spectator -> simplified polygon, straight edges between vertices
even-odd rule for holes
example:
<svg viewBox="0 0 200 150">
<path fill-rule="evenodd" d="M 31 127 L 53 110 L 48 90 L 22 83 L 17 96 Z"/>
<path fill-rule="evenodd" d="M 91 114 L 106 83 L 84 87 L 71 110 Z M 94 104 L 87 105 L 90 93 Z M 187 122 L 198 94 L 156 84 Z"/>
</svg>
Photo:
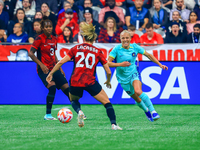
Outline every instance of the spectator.
<svg viewBox="0 0 200 150">
<path fill-rule="evenodd" d="M 6 26 L 3 20 L 0 19 L 0 42 L 6 42 L 7 40 L 7 36 L 5 31 L 6 27 Z"/>
<path fill-rule="evenodd" d="M 101 28 L 100 33 L 98 37 L 98 42 L 101 43 L 120 43 L 120 33 L 117 29 L 116 22 L 114 18 L 112 17 L 108 17 L 105 23 L 104 28 Z"/>
<path fill-rule="evenodd" d="M 127 27 L 132 24 L 133 25 L 137 28 L 135 29 L 141 31 L 145 32 L 145 30 L 144 30 L 146 25 L 149 21 L 150 14 L 148 9 L 144 8 L 143 5 L 143 0 L 135 0 L 135 6 L 129 7 L 126 12 L 126 23 Z"/>
<path fill-rule="evenodd" d="M 153 24 L 154 29 L 165 28 L 166 24 L 167 26 L 168 20 L 168 14 L 166 10 L 161 7 L 162 3 L 161 4 L 161 0 L 153 0 L 153 4 L 154 6 L 149 10 L 150 12 L 151 17 L 151 21 Z"/>
<path fill-rule="evenodd" d="M 106 0 L 106 7 L 101 9 L 99 16 L 99 22 L 102 27 L 104 27 L 105 23 L 105 21 L 106 21 L 108 17 L 113 17 L 115 19 L 117 26 L 118 27 L 122 27 L 124 24 L 125 23 L 123 10 L 120 8 L 116 6 L 115 0 Z"/>
<path fill-rule="evenodd" d="M 7 32 L 8 30 L 8 36 L 13 33 L 13 29 L 15 24 L 18 23 L 19 23 L 23 24 L 24 30 L 25 33 L 29 35 L 31 35 L 33 31 L 32 24 L 30 21 L 28 21 L 25 15 L 25 13 L 23 9 L 22 8 L 18 8 L 20 9 L 17 9 L 16 14 L 13 20 L 12 19 L 8 25 Z"/>
<path fill-rule="evenodd" d="M 59 35 L 58 38 L 58 43 L 73 43 L 73 34 L 71 28 L 71 27 L 66 26 L 64 29 L 63 34 Z"/>
<path fill-rule="evenodd" d="M 163 40 L 162 36 L 159 34 L 153 31 L 154 30 L 153 25 L 152 23 L 148 23 L 145 28 L 146 29 L 146 33 L 142 35 L 140 39 L 141 43 L 146 44 L 162 44 L 164 43 Z"/>
<path fill-rule="evenodd" d="M 56 27 L 56 34 L 58 35 L 62 34 L 65 27 L 67 26 L 71 27 L 73 34 L 73 38 L 79 31 L 79 26 L 75 20 L 73 18 L 73 10 L 69 8 L 65 11 L 65 18 L 61 19 L 58 20 Z"/>
<path fill-rule="evenodd" d="M 72 8 L 72 6 L 70 2 L 66 1 L 64 1 L 63 6 L 64 8 L 59 11 L 58 16 L 58 20 L 61 19 L 65 18 L 65 12 L 68 8 Z M 76 11 L 73 10 L 73 18 L 77 23 L 79 18 L 78 17 L 78 13 L 77 15 Z"/>
<path fill-rule="evenodd" d="M 200 43 L 200 24 L 195 24 L 193 28 L 193 32 L 188 35 L 187 38 L 187 43 Z"/>
<path fill-rule="evenodd" d="M 12 19 L 13 17 L 14 7 L 12 2 L 8 0 L 3 0 L 4 2 L 4 7 L 3 11 L 4 11 L 8 12 L 9 16 L 9 19 Z"/>
<path fill-rule="evenodd" d="M 129 27 L 128 25 L 128 30 L 131 35 L 131 39 L 130 43 L 141 43 L 140 40 L 140 38 L 138 34 L 135 34 L 135 31 L 136 29 L 134 25 L 130 25 Z"/>
<path fill-rule="evenodd" d="M 72 7 L 70 8 L 75 11 L 76 11 L 77 14 L 79 14 L 79 9 L 77 5 L 75 3 L 74 5 L 74 0 L 66 0 L 69 1 Z"/>
<path fill-rule="evenodd" d="M 100 23 L 99 25 L 98 21 L 93 20 L 93 11 L 90 7 L 86 7 L 83 12 L 83 15 L 85 19 L 85 22 L 89 24 L 92 23 L 93 25 L 94 27 L 95 25 L 95 31 L 98 37 L 100 30 Z"/>
<path fill-rule="evenodd" d="M 184 4 L 184 7 L 190 9 L 188 10 L 193 10 L 193 9 L 195 5 L 195 0 L 185 0 L 183 4 Z M 174 0 L 173 3 L 173 7 L 172 5 L 173 9 L 177 7 L 177 5 L 175 1 L 177 0 Z"/>
<path fill-rule="evenodd" d="M 53 14 L 57 14 L 58 10 L 57 0 L 35 0 L 36 2 L 36 11 L 40 11 L 43 3 L 46 3 L 49 9 Z"/>
<path fill-rule="evenodd" d="M 79 43 L 80 44 L 84 42 L 83 39 L 83 37 L 80 32 L 81 32 L 80 27 L 82 23 L 84 23 L 84 21 L 79 23 L 79 32 L 75 35 L 73 39 L 73 43 Z"/>
<path fill-rule="evenodd" d="M 84 8 L 90 7 L 90 9 L 93 5 L 91 1 L 92 0 L 84 0 Z M 91 12 L 93 12 L 92 15 L 93 20 L 98 21 L 99 18 L 98 11 L 94 10 Z M 85 17 L 84 19 L 83 15 L 84 14 L 83 11 L 80 11 L 79 14 L 79 22 L 85 21 Z"/>
<path fill-rule="evenodd" d="M 19 8 L 23 8 L 23 0 L 17 0 L 16 5 L 14 5 L 15 7 L 14 13 L 16 13 L 16 10 Z M 36 11 L 36 4 L 35 0 L 30 0 L 30 9 L 34 11 Z"/>
<path fill-rule="evenodd" d="M 200 2 L 196 3 L 196 4 L 193 11 L 196 12 L 196 13 L 198 17 L 197 21 L 198 20 L 200 20 Z"/>
<path fill-rule="evenodd" d="M 166 34 L 171 33 L 171 26 L 173 22 L 175 22 L 179 23 L 179 26 L 180 32 L 185 34 L 186 36 L 187 34 L 187 32 L 186 23 L 179 19 L 180 18 L 180 14 L 179 11 L 174 11 L 172 15 L 172 19 L 174 19 L 168 23 L 166 27 L 166 32 L 168 33 Z"/>
<path fill-rule="evenodd" d="M 193 12 L 193 10 L 190 14 L 189 23 L 186 24 L 188 34 L 191 34 L 189 33 L 193 32 L 193 27 L 196 23 L 200 23 L 200 21 L 197 21 L 197 17 L 198 19 L 196 12 Z"/>
<path fill-rule="evenodd" d="M 172 6 L 173 0 L 163 0 L 163 7 L 168 7 L 166 8 L 172 9 Z"/>
<path fill-rule="evenodd" d="M 7 39 L 7 42 L 18 43 L 24 43 L 28 41 L 28 35 L 27 34 L 23 32 L 23 24 L 19 23 L 17 23 L 14 25 L 13 32 L 14 34 L 9 35 Z"/>
<path fill-rule="evenodd" d="M 35 13 L 35 9 L 31 9 L 31 2 L 30 1 L 32 0 L 22 0 L 22 8 L 24 9 L 26 17 L 29 21 L 33 21 L 33 20 Z"/>
<path fill-rule="evenodd" d="M 43 17 L 43 13 L 41 11 L 37 11 L 35 14 L 33 22 L 35 19 L 42 19 Z"/>
<path fill-rule="evenodd" d="M 101 1 L 99 0 L 93 0 L 90 2 L 94 5 L 93 6 L 101 7 L 99 8 L 104 8 L 104 7 Z M 84 6 L 84 0 L 79 0 L 75 3 L 80 6 Z M 104 1 L 105 1 L 106 0 L 104 0 Z"/>
<path fill-rule="evenodd" d="M 164 42 L 167 43 L 186 43 L 187 41 L 187 35 L 182 33 L 181 31 L 180 33 L 179 23 L 175 22 L 172 22 L 171 26 L 172 28 L 171 27 L 172 32 L 168 34 L 167 35 Z"/>
<path fill-rule="evenodd" d="M 53 26 L 53 33 L 55 30 L 57 19 L 54 13 L 53 13 L 49 10 L 49 6 L 48 3 L 42 3 L 41 7 L 41 11 L 43 14 L 43 16 L 47 16 L 50 21 L 51 19 Z"/>
<path fill-rule="evenodd" d="M 33 23 L 33 31 L 31 36 L 30 34 L 29 40 L 28 38 L 29 43 L 33 43 L 35 38 L 39 35 L 40 35 L 42 31 L 41 30 L 41 23 L 40 25 L 41 19 L 35 19 Z"/>
<path fill-rule="evenodd" d="M 143 1 L 143 6 L 148 9 L 151 8 L 151 0 L 143 0 L 144 2 Z M 134 6 L 135 4 L 134 5 L 135 1 L 136 0 L 127 0 L 128 7 Z"/>
<path fill-rule="evenodd" d="M 9 19 L 9 15 L 8 12 L 7 12 L 3 10 L 4 6 L 4 2 L 1 0 L 0 1 L 0 19 L 3 20 L 6 26 L 6 29 L 8 24 Z"/>
<path fill-rule="evenodd" d="M 183 19 L 185 22 L 189 22 L 189 18 L 190 10 L 186 9 L 184 4 L 184 0 L 175 0 L 176 2 L 176 8 L 172 9 L 170 12 L 170 20 L 172 20 L 172 15 L 174 11 L 179 11 L 182 21 Z"/>
</svg>

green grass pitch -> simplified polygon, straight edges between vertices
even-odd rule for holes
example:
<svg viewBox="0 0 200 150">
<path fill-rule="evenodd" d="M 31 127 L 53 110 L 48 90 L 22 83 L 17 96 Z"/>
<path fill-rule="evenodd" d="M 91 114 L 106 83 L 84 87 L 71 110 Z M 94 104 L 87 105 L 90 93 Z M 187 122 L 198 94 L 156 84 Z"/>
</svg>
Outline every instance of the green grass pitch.
<svg viewBox="0 0 200 150">
<path fill-rule="evenodd" d="M 151 149 L 160 150 L 200 150 L 200 105 L 154 105 L 157 111 L 162 118 L 155 122 L 149 122 L 146 118 L 145 114 L 136 105 L 114 105 L 115 110 L 119 126 L 123 128 L 123 131 L 115 131 L 111 130 L 111 126 L 106 114 L 105 108 L 101 105 L 82 105 L 82 109 L 87 117 L 88 118 L 85 122 L 85 126 L 83 128 L 79 128 L 77 124 L 77 114 L 73 111 L 74 116 L 71 122 L 67 124 L 63 124 L 58 121 L 44 121 L 43 119 L 45 112 L 45 105 L 0 105 L 0 150 L 14 149 L 21 150 L 59 150 L 63 149 L 70 150 L 81 150 L 85 149 L 90 150 L 92 149 L 97 150 L 112 150 L 116 149 L 121 150 L 146 149 L 153 150 Z M 67 106 L 72 110 L 71 105 L 53 105 L 52 115 L 56 116 L 60 108 Z"/>
</svg>

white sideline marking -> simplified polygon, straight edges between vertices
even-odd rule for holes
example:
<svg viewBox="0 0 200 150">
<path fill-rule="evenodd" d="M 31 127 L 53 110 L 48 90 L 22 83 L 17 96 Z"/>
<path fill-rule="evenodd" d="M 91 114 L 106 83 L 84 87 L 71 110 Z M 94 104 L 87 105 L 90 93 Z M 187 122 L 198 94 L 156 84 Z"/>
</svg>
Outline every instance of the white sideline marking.
<svg viewBox="0 0 200 150">
<path fill-rule="evenodd" d="M 67 106 L 59 108 L 57 108 L 51 109 L 54 110 L 59 110 L 65 108 L 70 108 Z"/>
</svg>

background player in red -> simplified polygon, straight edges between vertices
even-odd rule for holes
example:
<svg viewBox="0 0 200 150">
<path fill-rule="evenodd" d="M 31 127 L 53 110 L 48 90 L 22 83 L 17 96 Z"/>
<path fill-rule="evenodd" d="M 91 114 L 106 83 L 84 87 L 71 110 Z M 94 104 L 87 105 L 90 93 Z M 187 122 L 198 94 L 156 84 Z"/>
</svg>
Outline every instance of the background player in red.
<svg viewBox="0 0 200 150">
<path fill-rule="evenodd" d="M 59 61 L 49 74 L 46 79 L 49 84 L 52 80 L 54 73 L 65 63 L 69 61 L 73 58 L 74 62 L 74 67 L 75 67 L 71 77 L 70 84 L 70 98 L 72 102 L 71 103 L 73 108 L 78 114 L 78 121 L 79 127 L 83 127 L 84 125 L 84 121 L 83 119 L 84 115 L 80 108 L 80 104 L 78 100 L 82 97 L 83 93 L 84 89 L 85 90 L 92 96 L 103 104 L 106 109 L 108 117 L 109 117 L 112 127 L 113 130 L 122 130 L 116 123 L 116 118 L 114 110 L 111 103 L 110 102 L 108 97 L 105 92 L 102 88 L 100 84 L 96 81 L 95 76 L 95 72 L 96 66 L 100 60 L 107 74 L 107 80 L 105 83 L 108 88 L 111 88 L 110 80 L 111 76 L 111 72 L 109 68 L 106 60 L 101 50 L 97 48 L 92 45 L 98 35 L 95 32 L 95 28 L 92 24 L 82 23 L 80 26 L 81 33 L 83 37 L 84 43 L 71 48 L 67 55 L 60 61 Z"/>
<path fill-rule="evenodd" d="M 52 106 L 54 99 L 56 91 L 56 88 L 62 90 L 64 94 L 68 96 L 69 99 L 69 86 L 62 68 L 59 68 L 59 70 L 55 72 L 54 76 L 52 81 L 48 83 L 46 80 L 47 74 L 48 76 L 49 71 L 51 71 L 58 61 L 57 56 L 56 58 L 55 52 L 57 45 L 57 38 L 51 34 L 53 29 L 52 23 L 47 17 L 43 17 L 43 19 L 41 22 L 41 28 L 43 32 L 43 33 L 38 36 L 34 41 L 30 50 L 29 55 L 33 61 L 37 63 L 37 72 L 44 85 L 48 88 L 49 92 L 46 98 L 46 114 L 44 117 L 45 120 L 57 120 L 56 118 L 52 117 L 51 112 Z M 37 51 L 37 57 L 33 54 Z"/>
</svg>

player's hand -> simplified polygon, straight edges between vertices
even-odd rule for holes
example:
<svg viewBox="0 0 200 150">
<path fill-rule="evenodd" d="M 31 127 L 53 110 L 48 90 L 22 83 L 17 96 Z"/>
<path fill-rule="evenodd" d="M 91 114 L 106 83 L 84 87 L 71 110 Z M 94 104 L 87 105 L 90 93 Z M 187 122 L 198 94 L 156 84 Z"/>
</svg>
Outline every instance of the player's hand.
<svg viewBox="0 0 200 150">
<path fill-rule="evenodd" d="M 65 74 L 62 68 L 60 66 L 60 70 L 61 72 L 64 76 L 65 78 Z"/>
<path fill-rule="evenodd" d="M 103 84 L 107 84 L 106 85 L 107 88 L 111 88 L 111 83 L 108 81 L 107 81 Z"/>
<path fill-rule="evenodd" d="M 131 65 L 131 63 L 127 61 L 125 61 L 121 63 L 122 68 L 123 67 L 126 67 Z"/>
<path fill-rule="evenodd" d="M 49 70 L 43 63 L 42 65 L 40 65 L 41 68 L 44 74 L 48 74 Z"/>
<path fill-rule="evenodd" d="M 50 84 L 51 84 L 52 78 L 52 74 L 49 74 L 46 79 L 46 81 Z"/>
<path fill-rule="evenodd" d="M 168 70 L 168 67 L 164 65 L 159 66 L 164 70 Z"/>
</svg>

